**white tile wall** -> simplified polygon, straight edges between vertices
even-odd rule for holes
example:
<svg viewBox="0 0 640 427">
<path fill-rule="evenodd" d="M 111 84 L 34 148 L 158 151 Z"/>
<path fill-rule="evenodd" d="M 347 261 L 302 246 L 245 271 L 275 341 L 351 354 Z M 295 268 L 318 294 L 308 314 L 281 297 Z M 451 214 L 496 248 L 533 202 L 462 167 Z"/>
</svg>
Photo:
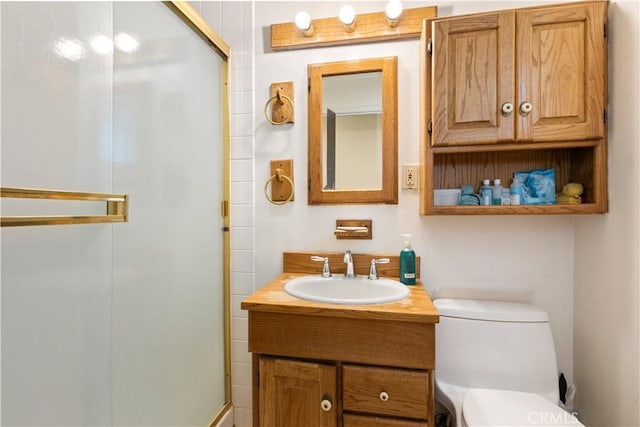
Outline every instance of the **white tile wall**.
<svg viewBox="0 0 640 427">
<path fill-rule="evenodd" d="M 253 159 L 253 142 L 254 140 L 252 136 L 244 137 L 236 137 L 230 136 L 230 155 L 232 159 Z"/>
<path fill-rule="evenodd" d="M 252 413 L 250 409 L 236 408 L 234 412 L 235 420 L 235 426 L 238 427 L 248 426 L 252 426 Z"/>
<path fill-rule="evenodd" d="M 230 167 L 231 191 L 231 252 L 232 344 L 232 399 L 234 407 L 234 422 L 236 427 L 247 427 L 252 426 L 251 357 L 247 350 L 248 328 L 247 313 L 240 309 L 240 302 L 255 290 L 254 260 L 255 235 L 254 206 L 254 165 L 253 38 L 253 2 L 241 1 L 224 1 L 222 9 L 222 20 L 223 38 L 231 45 L 230 80 L 230 149 L 231 163 Z"/>
</svg>

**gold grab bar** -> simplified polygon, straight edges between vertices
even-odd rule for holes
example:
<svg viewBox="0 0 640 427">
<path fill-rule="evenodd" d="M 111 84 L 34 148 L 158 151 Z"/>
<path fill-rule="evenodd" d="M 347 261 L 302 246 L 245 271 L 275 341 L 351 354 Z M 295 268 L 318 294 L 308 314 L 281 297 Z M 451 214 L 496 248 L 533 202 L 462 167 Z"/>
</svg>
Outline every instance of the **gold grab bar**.
<svg viewBox="0 0 640 427">
<path fill-rule="evenodd" d="M 87 201 L 102 201 L 106 202 L 106 215 L 66 215 L 44 216 L 1 216 L 0 226 L 19 226 L 52 225 L 82 224 L 101 223 L 128 222 L 128 195 L 99 193 L 91 193 L 67 191 L 19 188 L 0 187 L 0 197 L 15 198 L 45 199 Z"/>
</svg>

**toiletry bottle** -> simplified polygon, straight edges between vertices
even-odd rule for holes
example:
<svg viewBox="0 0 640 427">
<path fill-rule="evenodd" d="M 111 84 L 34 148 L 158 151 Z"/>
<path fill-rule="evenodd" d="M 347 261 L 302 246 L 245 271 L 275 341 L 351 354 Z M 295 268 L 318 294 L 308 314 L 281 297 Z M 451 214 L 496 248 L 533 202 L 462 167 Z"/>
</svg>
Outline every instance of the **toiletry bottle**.
<svg viewBox="0 0 640 427">
<path fill-rule="evenodd" d="M 519 179 L 514 178 L 511 187 L 510 195 L 511 199 L 511 205 L 518 205 L 523 204 L 524 199 L 523 194 L 523 187 Z"/>
<path fill-rule="evenodd" d="M 480 190 L 481 196 L 481 205 L 491 205 L 492 203 L 492 188 L 490 184 L 490 180 L 488 179 L 484 179 L 482 183 L 481 192 Z"/>
<path fill-rule="evenodd" d="M 511 198 L 510 195 L 510 189 L 508 188 L 503 188 L 501 198 L 501 205 L 510 205 Z"/>
<path fill-rule="evenodd" d="M 415 253 L 411 247 L 410 238 L 410 234 L 402 234 L 405 239 L 404 246 L 400 253 L 399 260 L 399 268 L 400 282 L 406 285 L 416 285 L 416 258 Z"/>
<path fill-rule="evenodd" d="M 495 205 L 499 205 L 501 204 L 502 192 L 501 180 L 499 179 L 495 179 L 494 182 L 492 200 L 492 204 Z"/>
</svg>

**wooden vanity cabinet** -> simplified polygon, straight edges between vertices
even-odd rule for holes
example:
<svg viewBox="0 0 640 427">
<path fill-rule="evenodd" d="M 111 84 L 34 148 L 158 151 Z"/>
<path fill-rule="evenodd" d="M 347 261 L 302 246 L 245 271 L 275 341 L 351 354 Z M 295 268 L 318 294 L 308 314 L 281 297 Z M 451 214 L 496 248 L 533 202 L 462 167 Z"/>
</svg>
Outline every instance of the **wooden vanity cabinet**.
<svg viewBox="0 0 640 427">
<path fill-rule="evenodd" d="M 410 295 L 404 300 L 385 304 L 363 305 L 347 305 L 320 303 L 298 299 L 285 293 L 282 286 L 295 275 L 284 274 L 243 301 L 241 307 L 249 312 L 249 350 L 252 354 L 253 376 L 253 427 L 323 427 L 327 426 L 358 427 L 396 426 L 401 427 L 434 427 L 434 414 L 435 327 L 439 317 L 422 284 L 411 286 Z"/>
<path fill-rule="evenodd" d="M 607 44 L 606 40 L 607 4 L 603 1 L 593 1 L 426 20 L 422 37 L 423 114 L 422 133 L 422 214 L 484 214 L 601 213 L 607 210 L 606 167 L 606 110 Z M 556 168 L 556 191 L 569 182 L 580 182 L 585 188 L 585 205 L 499 207 L 439 207 L 433 205 L 433 190 L 437 188 L 455 188 L 468 183 L 477 190 L 482 180 L 500 178 L 505 187 L 511 185 L 513 171 Z"/>
</svg>

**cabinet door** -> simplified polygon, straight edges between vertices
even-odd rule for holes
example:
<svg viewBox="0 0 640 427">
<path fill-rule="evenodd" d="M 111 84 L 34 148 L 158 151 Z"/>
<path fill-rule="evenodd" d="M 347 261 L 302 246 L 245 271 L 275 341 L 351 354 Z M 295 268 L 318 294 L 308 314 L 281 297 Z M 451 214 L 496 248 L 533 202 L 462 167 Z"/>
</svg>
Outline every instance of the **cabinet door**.
<svg viewBox="0 0 640 427">
<path fill-rule="evenodd" d="M 260 362 L 260 425 L 264 427 L 288 427 L 297 426 L 320 427 L 333 427 L 337 425 L 336 380 L 336 367 L 314 363 L 269 358 L 261 357 Z"/>
<path fill-rule="evenodd" d="M 518 120 L 517 139 L 523 141 L 551 141 L 597 139 L 604 137 L 604 109 L 606 69 L 606 48 L 604 31 L 606 3 L 597 3 L 519 11 L 516 13 L 517 35 L 517 64 L 519 95 L 517 110 L 524 103 L 530 103 L 531 111 L 527 116 L 516 111 Z"/>
<path fill-rule="evenodd" d="M 446 19 L 433 22 L 432 35 L 433 49 L 431 69 L 432 95 L 431 99 L 432 123 L 432 146 L 494 143 L 502 141 L 514 141 L 514 115 L 502 115 L 502 104 L 514 104 L 514 46 L 515 16 L 513 11 L 495 13 L 481 14 L 460 18 Z"/>
</svg>

